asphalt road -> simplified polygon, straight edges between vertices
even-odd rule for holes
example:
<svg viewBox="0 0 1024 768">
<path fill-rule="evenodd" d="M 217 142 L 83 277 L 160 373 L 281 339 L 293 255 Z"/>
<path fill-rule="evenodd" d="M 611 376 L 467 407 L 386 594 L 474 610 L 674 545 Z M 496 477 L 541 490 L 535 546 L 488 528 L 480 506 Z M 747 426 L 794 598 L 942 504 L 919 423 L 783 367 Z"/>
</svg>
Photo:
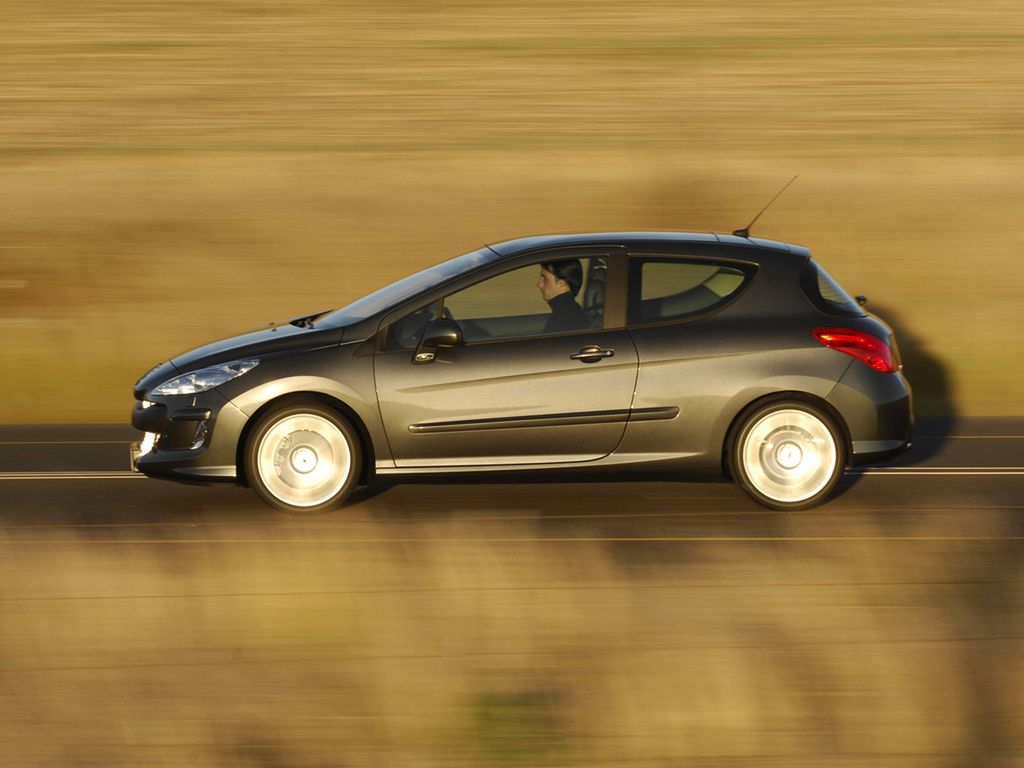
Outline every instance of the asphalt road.
<svg viewBox="0 0 1024 768">
<path fill-rule="evenodd" d="M 837 498 L 817 509 L 788 514 L 761 509 L 727 482 L 628 476 L 613 481 L 544 479 L 397 483 L 360 491 L 345 510 L 309 517 L 276 514 L 247 490 L 228 486 L 193 487 L 143 478 L 127 471 L 129 431 L 119 426 L 3 427 L 0 431 L 0 760 L 2 765 L 703 765 L 1016 765 L 1024 756 L 1024 665 L 1024 419 L 922 423 L 912 452 L 893 464 L 849 473 Z"/>
<path fill-rule="evenodd" d="M 344 527 L 360 520 L 386 521 L 389 515 L 430 519 L 439 514 L 453 520 L 463 512 L 497 524 L 510 513 L 532 515 L 539 521 L 617 519 L 639 534 L 649 533 L 639 521 L 649 516 L 677 526 L 680 537 L 692 530 L 688 520 L 696 514 L 718 524 L 717 517 L 785 520 L 789 515 L 758 508 L 730 483 L 706 478 L 684 480 L 653 473 L 620 474 L 608 483 L 592 473 L 566 480 L 541 473 L 508 479 L 450 478 L 393 482 L 359 491 L 345 510 L 309 518 L 287 516 L 262 508 L 250 491 L 230 486 L 190 486 L 148 479 L 129 471 L 128 444 L 140 435 L 124 425 L 0 426 L 0 499 L 4 513 L 0 523 L 9 533 L 30 525 L 61 525 L 99 513 L 103 522 L 130 526 L 182 522 L 241 526 L 247 521 L 286 521 L 290 526 Z M 919 425 L 912 452 L 884 465 L 850 469 L 836 498 L 810 515 L 820 517 L 853 511 L 895 514 L 950 505 L 985 508 L 1024 505 L 1024 418 L 1008 419 L 965 419 L 954 423 L 932 420 Z M 564 530 L 570 536 L 589 524 L 577 521 Z"/>
</svg>

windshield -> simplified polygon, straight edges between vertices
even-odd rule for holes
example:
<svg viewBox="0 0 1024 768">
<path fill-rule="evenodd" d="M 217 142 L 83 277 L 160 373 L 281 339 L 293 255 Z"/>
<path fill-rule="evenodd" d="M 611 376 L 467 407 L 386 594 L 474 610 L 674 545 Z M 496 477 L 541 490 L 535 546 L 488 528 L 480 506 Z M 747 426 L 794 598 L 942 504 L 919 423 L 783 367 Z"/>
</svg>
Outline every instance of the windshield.
<svg viewBox="0 0 1024 768">
<path fill-rule="evenodd" d="M 316 321 L 316 327 L 341 327 L 367 318 L 418 294 L 422 291 L 460 274 L 498 258 L 498 254 L 485 247 L 433 266 L 384 287 Z"/>
</svg>

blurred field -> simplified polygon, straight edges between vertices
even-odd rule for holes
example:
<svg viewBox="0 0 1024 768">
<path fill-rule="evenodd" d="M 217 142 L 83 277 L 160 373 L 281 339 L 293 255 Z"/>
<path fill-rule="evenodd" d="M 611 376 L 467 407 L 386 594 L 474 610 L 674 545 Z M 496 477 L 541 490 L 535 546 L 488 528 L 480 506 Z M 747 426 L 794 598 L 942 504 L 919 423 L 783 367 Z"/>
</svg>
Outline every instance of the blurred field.
<svg viewBox="0 0 1024 768">
<path fill-rule="evenodd" d="M 785 515 L 751 508 L 730 487 L 662 484 L 400 486 L 360 501 L 340 514 L 310 518 L 277 518 L 241 489 L 193 489 L 148 481 L 10 487 L 10 506 L 0 529 L 0 691 L 0 764 L 15 766 L 319 767 L 398 766 L 713 767 L 1009 768 L 1021 765 L 1024 694 L 1020 508 L 1005 504 L 1019 477 L 984 502 L 987 477 L 931 489 L 931 483 L 870 480 L 823 509 Z M 886 488 L 877 512 L 864 508 Z"/>
<path fill-rule="evenodd" d="M 615 229 L 736 230 L 796 172 L 801 178 L 762 219 L 754 233 L 807 244 L 851 292 L 863 294 L 898 330 L 920 414 L 1024 414 L 1024 230 L 1024 17 L 1018 0 L 983 2 L 577 2 L 245 0 L 0 0 L 0 422 L 126 421 L 135 379 L 152 365 L 199 343 L 303 312 L 342 305 L 383 283 L 486 242 L 540 232 Z M 119 487 L 4 484 L 0 505 L 0 766 L 149 766 L 475 766 L 1005 768 L 1020 765 L 1024 700 L 1020 500 L 980 475 L 956 491 L 930 476 L 900 494 L 868 483 L 814 514 L 771 515 L 720 489 L 655 484 L 648 499 L 615 484 L 576 486 L 397 487 L 325 519 L 279 519 L 238 489 L 190 489 L 138 480 Z M 735 538 L 717 542 L 626 542 L 616 538 L 678 535 Z"/>
<path fill-rule="evenodd" d="M 0 422 L 124 420 L 134 379 L 150 366 L 194 345 L 294 314 L 341 305 L 398 276 L 487 242 L 538 232 L 615 229 L 732 230 L 745 224 L 792 174 L 802 177 L 758 224 L 755 233 L 807 244 L 851 292 L 864 293 L 899 332 L 920 413 L 1022 414 L 1024 235 L 1017 222 L 1024 193 L 1024 17 L 1017 3 L 744 3 L 482 2 L 162 2 L 2 0 L 0 15 Z"/>
</svg>

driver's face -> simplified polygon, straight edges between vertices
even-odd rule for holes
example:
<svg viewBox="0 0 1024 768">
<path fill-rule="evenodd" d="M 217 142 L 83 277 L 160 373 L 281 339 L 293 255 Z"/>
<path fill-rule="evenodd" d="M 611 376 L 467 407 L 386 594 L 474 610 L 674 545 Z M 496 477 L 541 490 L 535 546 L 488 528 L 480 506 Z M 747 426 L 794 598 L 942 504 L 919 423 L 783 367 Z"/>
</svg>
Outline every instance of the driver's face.
<svg viewBox="0 0 1024 768">
<path fill-rule="evenodd" d="M 545 301 L 549 301 L 562 293 L 568 291 L 568 284 L 563 280 L 557 277 L 550 271 L 542 267 L 540 273 L 537 283 L 537 287 Z"/>
</svg>

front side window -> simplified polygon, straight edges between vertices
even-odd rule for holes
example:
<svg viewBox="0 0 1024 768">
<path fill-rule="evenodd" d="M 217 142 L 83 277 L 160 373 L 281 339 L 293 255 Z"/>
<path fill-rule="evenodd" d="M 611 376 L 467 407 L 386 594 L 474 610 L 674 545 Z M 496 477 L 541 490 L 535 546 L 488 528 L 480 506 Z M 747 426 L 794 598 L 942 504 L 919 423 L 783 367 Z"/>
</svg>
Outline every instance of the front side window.
<svg viewBox="0 0 1024 768">
<path fill-rule="evenodd" d="M 752 276 L 753 268 L 742 265 L 727 265 L 698 261 L 689 261 L 661 258 L 640 258 L 631 261 L 630 282 L 629 320 L 631 324 L 652 323 L 683 318 L 708 311 L 727 302 Z"/>
<path fill-rule="evenodd" d="M 572 258 L 554 258 L 512 270 L 490 278 L 449 296 L 444 301 L 444 312 L 459 324 L 467 342 L 576 332 L 601 327 L 603 321 L 605 276 L 607 272 L 607 260 L 600 257 Z"/>
</svg>

